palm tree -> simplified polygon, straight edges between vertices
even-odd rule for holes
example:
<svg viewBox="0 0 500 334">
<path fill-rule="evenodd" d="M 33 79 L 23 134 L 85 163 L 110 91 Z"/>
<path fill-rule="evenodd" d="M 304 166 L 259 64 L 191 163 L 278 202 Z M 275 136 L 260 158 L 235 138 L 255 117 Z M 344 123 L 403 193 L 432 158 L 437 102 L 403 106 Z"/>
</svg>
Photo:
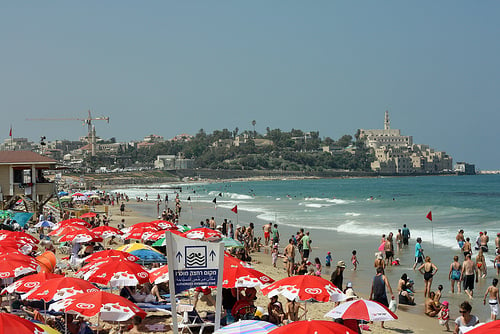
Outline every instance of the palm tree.
<svg viewBox="0 0 500 334">
<path fill-rule="evenodd" d="M 252 123 L 254 135 L 254 139 L 256 137 L 256 133 L 255 129 L 256 121 L 254 120 L 253 119 Z"/>
</svg>

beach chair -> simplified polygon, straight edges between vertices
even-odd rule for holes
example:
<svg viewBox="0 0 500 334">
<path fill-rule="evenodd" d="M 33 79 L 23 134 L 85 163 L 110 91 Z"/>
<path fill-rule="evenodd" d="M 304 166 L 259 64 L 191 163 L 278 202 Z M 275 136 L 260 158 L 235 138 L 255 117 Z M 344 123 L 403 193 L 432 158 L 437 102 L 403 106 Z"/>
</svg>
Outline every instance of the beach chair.
<svg viewBox="0 0 500 334">
<path fill-rule="evenodd" d="M 187 333 L 193 334 L 192 329 L 199 329 L 198 334 L 203 334 L 203 330 L 206 328 L 210 328 L 215 329 L 215 323 L 202 318 L 194 308 L 190 311 L 184 311 L 183 314 L 182 321 L 178 325 L 180 333 L 185 333 L 185 330 L 187 330 Z"/>
</svg>

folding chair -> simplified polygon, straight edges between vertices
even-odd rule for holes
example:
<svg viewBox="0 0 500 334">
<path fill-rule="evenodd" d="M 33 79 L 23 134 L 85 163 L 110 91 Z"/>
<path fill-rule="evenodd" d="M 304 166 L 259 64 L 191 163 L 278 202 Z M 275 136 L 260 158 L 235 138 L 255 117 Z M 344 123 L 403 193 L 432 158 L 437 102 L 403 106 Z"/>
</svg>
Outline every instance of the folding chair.
<svg viewBox="0 0 500 334">
<path fill-rule="evenodd" d="M 204 319 L 199 315 L 195 308 L 191 311 L 183 311 L 183 317 L 182 321 L 178 325 L 180 333 L 184 333 L 185 328 L 190 334 L 193 334 L 192 328 L 199 328 L 199 334 L 203 334 L 203 330 L 208 327 L 212 327 L 215 328 L 215 323 Z"/>
</svg>

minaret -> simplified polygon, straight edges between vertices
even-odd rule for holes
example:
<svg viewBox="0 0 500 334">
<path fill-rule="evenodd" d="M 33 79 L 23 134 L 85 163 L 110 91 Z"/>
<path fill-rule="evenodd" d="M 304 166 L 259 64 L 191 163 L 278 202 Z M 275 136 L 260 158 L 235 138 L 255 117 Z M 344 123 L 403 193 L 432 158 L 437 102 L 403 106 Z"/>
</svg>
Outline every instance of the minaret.
<svg viewBox="0 0 500 334">
<path fill-rule="evenodd" d="M 384 126 L 384 130 L 390 130 L 390 126 L 389 113 L 387 109 L 385 112 Z"/>
</svg>

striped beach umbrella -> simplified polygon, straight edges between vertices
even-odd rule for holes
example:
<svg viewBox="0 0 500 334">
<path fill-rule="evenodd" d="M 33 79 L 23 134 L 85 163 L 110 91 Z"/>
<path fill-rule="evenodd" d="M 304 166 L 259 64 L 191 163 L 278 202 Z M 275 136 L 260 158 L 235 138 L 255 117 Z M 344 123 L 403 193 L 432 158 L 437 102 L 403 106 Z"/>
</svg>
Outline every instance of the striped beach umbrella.
<svg viewBox="0 0 500 334">
<path fill-rule="evenodd" d="M 231 333 L 248 334 L 263 334 L 268 333 L 274 329 L 278 327 L 271 323 L 265 321 L 255 320 L 242 320 L 237 322 L 236 322 L 229 325 L 221 328 L 215 331 L 214 334 L 227 334 Z"/>
</svg>

